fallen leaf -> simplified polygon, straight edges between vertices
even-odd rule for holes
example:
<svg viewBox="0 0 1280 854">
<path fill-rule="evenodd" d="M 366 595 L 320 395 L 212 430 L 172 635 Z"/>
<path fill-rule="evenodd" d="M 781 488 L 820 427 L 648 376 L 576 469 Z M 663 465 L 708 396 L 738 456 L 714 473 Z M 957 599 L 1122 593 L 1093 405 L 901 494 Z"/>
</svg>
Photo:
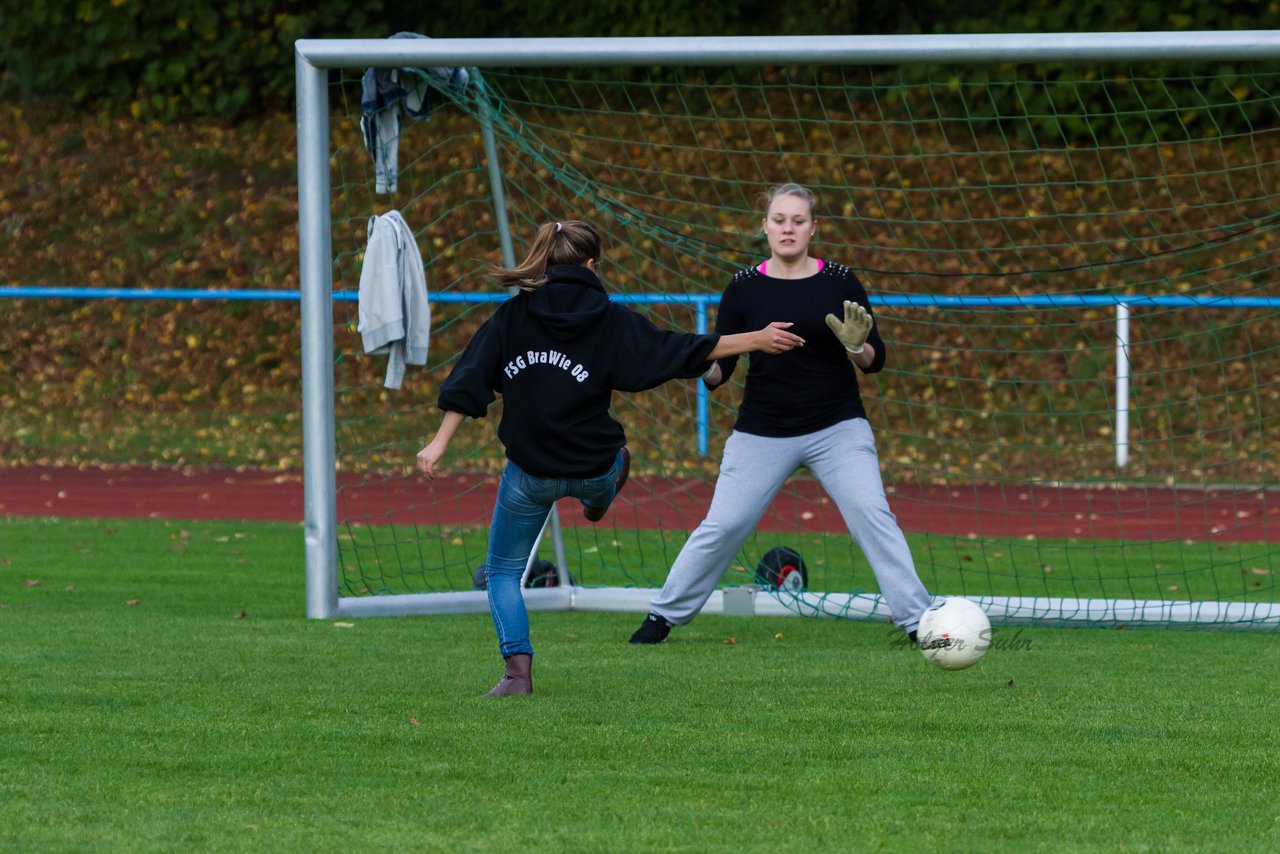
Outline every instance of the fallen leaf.
<svg viewBox="0 0 1280 854">
<path fill-rule="evenodd" d="M 739 642 L 736 637 L 729 637 L 724 640 L 724 645 L 735 645 Z"/>
<path fill-rule="evenodd" d="M 410 724 L 415 727 L 420 726 L 420 723 L 416 717 L 412 717 L 408 720 Z"/>
<path fill-rule="evenodd" d="M 783 638 L 783 634 L 780 632 L 774 635 L 774 639 L 779 639 Z"/>
<path fill-rule="evenodd" d="M 140 604 L 140 599 L 130 599 L 132 600 L 127 600 L 125 604 L 131 606 L 135 605 Z"/>
<path fill-rule="evenodd" d="M 242 610 L 233 618 L 238 620 L 243 619 L 247 617 L 247 613 Z"/>
<path fill-rule="evenodd" d="M 31 588 L 32 587 L 38 586 L 42 583 L 36 579 L 25 579 L 23 583 L 25 587 Z"/>
<path fill-rule="evenodd" d="M 332 625 L 339 628 L 349 628 L 354 627 L 354 623 L 348 622 L 336 622 Z"/>
</svg>

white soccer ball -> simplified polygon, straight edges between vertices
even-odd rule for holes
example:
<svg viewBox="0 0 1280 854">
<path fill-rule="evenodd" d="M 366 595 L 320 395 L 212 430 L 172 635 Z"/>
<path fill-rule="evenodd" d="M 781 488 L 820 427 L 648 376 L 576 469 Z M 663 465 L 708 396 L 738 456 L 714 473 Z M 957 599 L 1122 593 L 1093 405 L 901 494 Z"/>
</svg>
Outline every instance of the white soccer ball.
<svg viewBox="0 0 1280 854">
<path fill-rule="evenodd" d="M 921 652 L 931 663 L 945 670 L 960 670 L 971 666 L 984 656 L 991 643 L 991 627 L 988 617 L 981 607 L 971 600 L 960 597 L 947 597 L 933 604 L 922 616 L 917 629 L 917 638 Z"/>
</svg>

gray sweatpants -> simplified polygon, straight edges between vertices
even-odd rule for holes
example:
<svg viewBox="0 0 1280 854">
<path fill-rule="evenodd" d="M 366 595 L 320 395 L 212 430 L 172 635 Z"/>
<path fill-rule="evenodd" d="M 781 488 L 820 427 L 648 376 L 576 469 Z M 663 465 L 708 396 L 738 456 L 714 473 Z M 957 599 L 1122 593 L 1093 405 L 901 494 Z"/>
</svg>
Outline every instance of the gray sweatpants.
<svg viewBox="0 0 1280 854">
<path fill-rule="evenodd" d="M 674 625 L 686 625 L 698 614 L 785 480 L 800 466 L 808 467 L 836 504 L 852 536 L 864 552 L 895 623 L 905 631 L 914 630 L 931 600 L 916 572 L 908 545 L 889 507 L 882 482 L 872 430 L 866 418 L 853 418 L 808 435 L 778 439 L 734 431 L 727 439 L 717 482 L 708 514 L 683 547 L 650 610 Z"/>
</svg>

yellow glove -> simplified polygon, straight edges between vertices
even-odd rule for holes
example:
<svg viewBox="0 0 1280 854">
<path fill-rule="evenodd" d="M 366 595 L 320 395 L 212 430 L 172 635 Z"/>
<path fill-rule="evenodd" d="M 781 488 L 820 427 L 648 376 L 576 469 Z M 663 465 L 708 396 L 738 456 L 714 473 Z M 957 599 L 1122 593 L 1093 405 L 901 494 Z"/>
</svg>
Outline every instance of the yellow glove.
<svg viewBox="0 0 1280 854">
<path fill-rule="evenodd" d="M 855 355 L 861 353 L 873 325 L 873 318 L 866 308 L 855 302 L 846 300 L 843 304 L 844 314 L 843 322 L 833 314 L 828 314 L 825 319 L 826 323 L 849 352 Z"/>
</svg>

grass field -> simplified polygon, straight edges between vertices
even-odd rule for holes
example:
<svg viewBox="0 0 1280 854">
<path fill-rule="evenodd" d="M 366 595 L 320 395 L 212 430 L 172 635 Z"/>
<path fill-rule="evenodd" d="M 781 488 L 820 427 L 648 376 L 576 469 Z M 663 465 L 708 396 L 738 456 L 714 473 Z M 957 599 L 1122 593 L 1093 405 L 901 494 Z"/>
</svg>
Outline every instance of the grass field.
<svg viewBox="0 0 1280 854">
<path fill-rule="evenodd" d="M 972 670 L 949 674 L 930 667 L 885 625 L 782 618 L 703 617 L 658 648 L 626 645 L 637 615 L 533 613 L 536 694 L 504 701 L 481 698 L 501 672 L 491 626 L 486 616 L 367 620 L 352 624 L 304 619 L 301 527 L 286 524 L 0 519 L 0 744 L 0 851 L 454 851 L 1257 850 L 1280 850 L 1274 786 L 1280 772 L 1275 711 L 1276 639 L 1270 634 L 1049 629 L 997 629 L 997 647 Z"/>
</svg>

